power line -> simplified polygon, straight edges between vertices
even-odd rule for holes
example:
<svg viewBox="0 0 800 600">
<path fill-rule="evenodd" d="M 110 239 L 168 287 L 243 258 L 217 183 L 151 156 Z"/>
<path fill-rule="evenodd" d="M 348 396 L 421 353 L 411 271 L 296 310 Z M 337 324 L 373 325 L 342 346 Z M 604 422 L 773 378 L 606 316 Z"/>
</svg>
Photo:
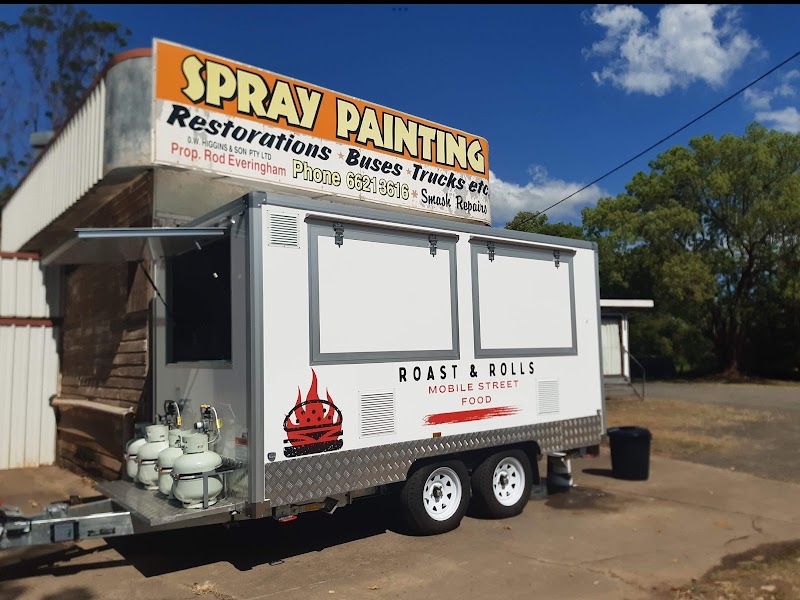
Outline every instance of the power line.
<svg viewBox="0 0 800 600">
<path fill-rule="evenodd" d="M 533 217 L 544 213 L 592 186 L 634 161 L 695 123 L 728 102 L 800 55 L 800 50 L 760 76 L 684 125 L 650 146 L 630 159 L 611 170 L 562 199 L 549 206 L 541 211 L 534 213 Z"/>
</svg>

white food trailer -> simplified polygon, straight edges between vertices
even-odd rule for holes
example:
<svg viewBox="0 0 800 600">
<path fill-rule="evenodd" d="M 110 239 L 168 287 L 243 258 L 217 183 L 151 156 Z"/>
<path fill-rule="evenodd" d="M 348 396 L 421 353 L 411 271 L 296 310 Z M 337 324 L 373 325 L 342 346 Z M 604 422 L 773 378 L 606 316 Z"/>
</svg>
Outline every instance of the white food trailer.
<svg viewBox="0 0 800 600">
<path fill-rule="evenodd" d="M 201 417 L 202 406 L 213 405 L 223 426 L 213 449 L 224 459 L 222 468 L 196 477 L 224 479 L 223 497 L 192 510 L 128 480 L 98 484 L 107 500 L 75 506 L 57 505 L 30 519 L 7 509 L 0 524 L 0 548 L 267 517 L 283 520 L 314 509 L 330 512 L 358 498 L 379 493 L 399 493 L 401 510 L 411 530 L 425 535 L 457 528 L 471 500 L 486 517 L 506 517 L 521 513 L 538 478 L 537 460 L 558 451 L 573 457 L 594 454 L 604 432 L 597 251 L 594 244 L 432 218 L 267 193 L 254 192 L 183 227 L 144 229 L 83 229 L 45 260 L 49 264 L 153 260 L 153 306 L 156 328 L 151 354 L 156 407 L 171 401 L 180 405 L 186 423 Z"/>
</svg>

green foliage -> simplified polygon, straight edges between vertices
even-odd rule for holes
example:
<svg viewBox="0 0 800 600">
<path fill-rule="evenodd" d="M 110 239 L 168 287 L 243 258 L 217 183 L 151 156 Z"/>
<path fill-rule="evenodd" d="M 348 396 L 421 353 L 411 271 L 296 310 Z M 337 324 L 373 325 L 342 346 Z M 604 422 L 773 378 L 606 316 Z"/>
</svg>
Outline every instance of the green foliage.
<svg viewBox="0 0 800 600">
<path fill-rule="evenodd" d="M 506 224 L 505 228 L 508 229 L 561 237 L 576 239 L 584 239 L 583 229 L 579 226 L 566 223 L 549 223 L 547 215 L 523 211 L 517 214 L 512 221 Z"/>
<path fill-rule="evenodd" d="M 800 378 L 800 168 L 800 135 L 772 131 L 753 123 L 742 136 L 724 135 L 718 139 L 708 134 L 692 139 L 687 146 L 675 146 L 651 161 L 649 172 L 636 173 L 622 195 L 604 198 L 582 211 L 583 226 L 547 222 L 546 215 L 521 212 L 505 227 L 510 229 L 592 240 L 598 243 L 602 297 L 611 298 L 653 298 L 655 310 L 635 317 L 631 351 L 638 356 L 657 356 L 672 359 L 678 372 L 705 372 L 722 369 L 732 374 L 741 371 L 760 376 Z"/>
<path fill-rule="evenodd" d="M 56 130 L 80 103 L 84 94 L 109 58 L 125 47 L 130 31 L 122 28 L 120 24 L 93 19 L 89 12 L 71 5 L 52 5 L 29 6 L 15 23 L 0 22 L 0 61 L 8 67 L 0 84 L 0 186 L 14 186 L 33 158 L 28 142 L 29 134 L 35 131 Z"/>
<path fill-rule="evenodd" d="M 674 147 L 650 162 L 650 173 L 637 173 L 620 196 L 601 199 L 595 207 L 583 210 L 584 229 L 588 237 L 598 241 L 600 251 L 601 285 L 603 296 L 653 298 L 657 308 L 647 323 L 646 342 L 641 351 L 669 356 L 688 369 L 701 368 L 714 361 L 727 371 L 765 372 L 766 364 L 782 364 L 770 374 L 792 376 L 800 365 L 796 340 L 800 335 L 800 187 L 800 135 L 776 132 L 753 123 L 741 137 L 725 135 L 718 139 L 708 134 L 691 140 L 688 147 Z"/>
</svg>

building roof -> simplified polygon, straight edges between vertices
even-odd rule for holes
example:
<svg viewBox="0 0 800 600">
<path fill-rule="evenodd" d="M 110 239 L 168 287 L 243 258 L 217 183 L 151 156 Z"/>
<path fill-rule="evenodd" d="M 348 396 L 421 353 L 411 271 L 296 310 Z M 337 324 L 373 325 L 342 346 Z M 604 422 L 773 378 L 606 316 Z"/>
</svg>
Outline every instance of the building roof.
<svg viewBox="0 0 800 600">
<path fill-rule="evenodd" d="M 654 308 L 654 301 L 651 299 L 600 299 L 600 305 L 601 309 L 613 309 L 630 311 L 635 310 L 644 310 Z"/>
</svg>

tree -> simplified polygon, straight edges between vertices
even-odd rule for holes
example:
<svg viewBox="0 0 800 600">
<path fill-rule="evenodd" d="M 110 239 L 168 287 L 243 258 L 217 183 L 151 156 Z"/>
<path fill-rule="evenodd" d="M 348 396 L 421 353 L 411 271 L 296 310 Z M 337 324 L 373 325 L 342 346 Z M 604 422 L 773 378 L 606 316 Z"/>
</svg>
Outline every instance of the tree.
<svg viewBox="0 0 800 600">
<path fill-rule="evenodd" d="M 691 140 L 687 147 L 675 146 L 650 163 L 650 173 L 637 173 L 626 187 L 626 194 L 601 199 L 596 207 L 583 209 L 584 227 L 588 236 L 599 242 L 603 296 L 632 295 L 655 298 L 657 310 L 674 317 L 688 331 L 701 332 L 712 343 L 721 366 L 728 374 L 736 374 L 744 367 L 743 358 L 755 356 L 752 345 L 762 327 L 770 322 L 769 314 L 797 323 L 797 314 L 783 314 L 798 305 L 800 253 L 800 135 L 770 131 L 757 124 L 750 125 L 743 136 L 723 135 L 719 140 L 708 134 Z"/>
<path fill-rule="evenodd" d="M 34 158 L 27 141 L 30 133 L 37 131 L 56 130 L 61 126 L 72 110 L 78 106 L 84 94 L 108 59 L 125 47 L 131 31 L 122 29 L 120 24 L 94 19 L 88 11 L 69 5 L 52 5 L 28 6 L 15 23 L 0 22 L 0 60 L 7 66 L 0 84 L 0 184 L 0 206 Z"/>
<path fill-rule="evenodd" d="M 506 224 L 505 228 L 508 229 L 575 239 L 584 239 L 583 230 L 581 226 L 567 223 L 552 223 L 548 222 L 548 216 L 543 213 L 534 213 L 523 211 L 515 215 L 514 219 Z"/>
</svg>

